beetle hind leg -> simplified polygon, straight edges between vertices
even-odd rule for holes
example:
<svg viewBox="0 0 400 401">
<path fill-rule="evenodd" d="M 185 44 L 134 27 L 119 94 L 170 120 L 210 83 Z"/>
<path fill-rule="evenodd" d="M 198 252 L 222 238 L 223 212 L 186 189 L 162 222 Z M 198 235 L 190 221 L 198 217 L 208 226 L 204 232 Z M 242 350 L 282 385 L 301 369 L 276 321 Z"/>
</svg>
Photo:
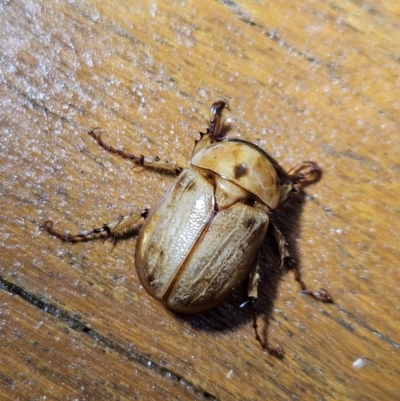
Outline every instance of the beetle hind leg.
<svg viewBox="0 0 400 401">
<path fill-rule="evenodd" d="M 120 216 L 119 219 L 111 223 L 105 223 L 102 227 L 93 229 L 90 231 L 74 234 L 64 233 L 53 228 L 53 221 L 46 221 L 40 228 L 40 230 L 45 231 L 54 236 L 66 242 L 78 242 L 99 237 L 103 237 L 105 241 L 108 237 L 114 238 L 127 230 L 128 230 L 133 226 L 138 223 L 140 219 L 148 217 L 148 209 L 144 209 L 141 213 L 134 213 L 124 216 Z"/>
<path fill-rule="evenodd" d="M 104 143 L 101 137 L 102 132 L 100 128 L 94 128 L 88 132 L 91 137 L 104 149 L 114 154 L 116 154 L 126 159 L 130 160 L 137 166 L 141 166 L 147 168 L 151 168 L 161 170 L 165 172 L 174 174 L 178 175 L 182 172 L 183 168 L 173 163 L 166 161 L 160 160 L 156 155 L 155 157 L 137 156 L 127 152 L 121 149 L 117 149 L 108 145 Z"/>
<path fill-rule="evenodd" d="M 260 279 L 258 263 L 254 263 L 254 265 L 250 272 L 248 279 L 247 300 L 240 306 L 243 307 L 249 304 L 252 315 L 252 323 L 256 339 L 260 344 L 263 349 L 267 350 L 269 354 L 276 357 L 280 359 L 284 357 L 284 352 L 282 347 L 277 343 L 276 347 L 271 347 L 268 343 L 267 337 L 263 342 L 259 333 L 257 319 L 257 311 L 256 307 L 258 295 L 258 283 Z"/>
<path fill-rule="evenodd" d="M 330 295 L 326 290 L 322 288 L 318 291 L 314 292 L 308 289 L 301 277 L 301 273 L 297 264 L 295 264 L 289 252 L 288 245 L 284 237 L 277 227 L 273 223 L 272 225 L 276 241 L 278 245 L 281 259 L 281 266 L 285 265 L 293 272 L 295 280 L 299 283 L 301 290 L 306 294 L 310 296 L 319 301 L 332 304 L 333 300 Z"/>
<path fill-rule="evenodd" d="M 284 353 L 283 349 L 278 342 L 275 347 L 270 346 L 267 339 L 263 341 L 259 335 L 257 319 L 257 314 L 256 305 L 257 299 L 251 296 L 250 295 L 248 299 L 244 304 L 249 304 L 252 312 L 252 317 L 253 323 L 252 323 L 255 334 L 255 338 L 260 344 L 263 349 L 267 350 L 269 354 L 278 358 L 281 359 L 284 357 Z"/>
</svg>

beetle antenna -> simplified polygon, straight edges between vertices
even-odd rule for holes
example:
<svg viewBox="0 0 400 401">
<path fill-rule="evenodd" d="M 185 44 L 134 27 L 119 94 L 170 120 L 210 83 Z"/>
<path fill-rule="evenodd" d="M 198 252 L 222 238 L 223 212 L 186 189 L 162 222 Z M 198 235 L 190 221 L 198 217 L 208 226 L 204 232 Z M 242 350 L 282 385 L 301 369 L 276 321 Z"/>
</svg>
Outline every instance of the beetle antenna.
<svg viewBox="0 0 400 401">
<path fill-rule="evenodd" d="M 304 186 L 315 182 L 319 180 L 322 174 L 322 172 L 320 168 L 315 162 L 311 161 L 306 161 L 300 163 L 294 167 L 287 173 L 290 181 L 292 182 L 293 186 L 300 184 L 302 186 Z"/>
<path fill-rule="evenodd" d="M 219 138 L 222 130 L 224 126 L 224 120 L 221 119 L 222 113 L 225 107 L 229 110 L 229 105 L 225 101 L 219 100 L 212 105 L 211 110 L 211 118 L 208 124 L 209 125 L 208 132 L 210 139 L 210 143 L 216 142 Z"/>
</svg>

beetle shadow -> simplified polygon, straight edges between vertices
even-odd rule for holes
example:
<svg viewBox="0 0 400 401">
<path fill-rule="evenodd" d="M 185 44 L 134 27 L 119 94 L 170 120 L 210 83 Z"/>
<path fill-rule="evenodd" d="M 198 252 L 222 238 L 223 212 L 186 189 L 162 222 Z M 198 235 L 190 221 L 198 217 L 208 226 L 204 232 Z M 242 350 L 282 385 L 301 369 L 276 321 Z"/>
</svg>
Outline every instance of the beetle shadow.
<svg viewBox="0 0 400 401">
<path fill-rule="evenodd" d="M 286 275 L 291 273 L 285 264 L 281 265 L 281 260 L 278 246 L 271 225 L 259 253 L 260 279 L 258 289 L 258 294 L 257 309 L 260 328 L 260 335 L 266 346 L 269 343 L 268 330 L 270 324 L 273 320 L 273 312 L 275 303 L 279 293 L 279 286 Z M 294 266 L 300 265 L 299 252 L 296 241 L 299 237 L 301 229 L 300 224 L 300 219 L 304 206 L 306 198 L 306 193 L 300 192 L 295 194 L 274 213 L 272 219 L 277 228 L 280 230 L 288 245 L 288 249 Z M 296 291 L 300 292 L 301 288 L 293 277 L 293 284 Z"/>
<path fill-rule="evenodd" d="M 260 249 L 258 257 L 260 278 L 258 285 L 258 297 L 256 305 L 257 320 L 260 337 L 266 347 L 268 344 L 268 327 L 272 320 L 274 307 L 280 283 L 288 272 L 287 267 L 281 265 L 279 250 L 271 225 L 270 225 Z M 197 330 L 211 332 L 228 332 L 243 325 L 249 325 L 249 331 L 254 337 L 254 331 L 251 326 L 253 313 L 251 307 L 240 307 L 247 299 L 247 285 L 246 280 L 239 289 L 222 304 L 209 311 L 193 315 L 174 314 L 192 326 Z M 293 194 L 280 208 L 273 212 L 271 219 L 284 236 L 288 244 L 289 251 L 294 264 L 299 265 L 299 252 L 295 242 L 300 232 L 300 218 L 307 195 L 302 190 Z M 300 288 L 293 278 L 295 287 L 300 293 Z M 278 174 L 279 174 L 284 171 L 279 167 Z"/>
</svg>

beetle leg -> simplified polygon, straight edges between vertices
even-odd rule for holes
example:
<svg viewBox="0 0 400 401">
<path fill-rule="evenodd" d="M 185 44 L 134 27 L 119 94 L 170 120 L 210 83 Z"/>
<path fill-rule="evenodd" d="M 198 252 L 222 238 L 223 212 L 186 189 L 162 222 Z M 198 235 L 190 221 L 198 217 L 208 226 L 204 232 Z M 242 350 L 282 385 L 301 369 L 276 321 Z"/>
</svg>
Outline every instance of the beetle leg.
<svg viewBox="0 0 400 401">
<path fill-rule="evenodd" d="M 257 299 L 258 297 L 258 283 L 260 279 L 259 269 L 259 265 L 255 262 L 249 273 L 248 282 L 248 292 L 247 294 L 249 298 L 252 298 Z"/>
<path fill-rule="evenodd" d="M 257 314 L 256 305 L 258 297 L 258 283 L 260 279 L 259 270 L 259 266 L 257 261 L 252 268 L 249 274 L 248 281 L 248 297 L 247 301 L 240 306 L 242 307 L 249 304 L 251 309 L 252 315 L 253 327 L 256 339 L 260 344 L 263 348 L 267 350 L 269 354 L 279 358 L 283 358 L 284 354 L 283 350 L 279 343 L 274 347 L 269 346 L 267 340 L 263 342 L 258 332 Z"/>
<path fill-rule="evenodd" d="M 77 242 L 100 236 L 103 236 L 105 241 L 111 235 L 114 239 L 116 235 L 121 234 L 124 230 L 128 229 L 135 224 L 142 218 L 146 218 L 148 214 L 148 209 L 144 209 L 141 213 L 134 213 L 124 216 L 120 216 L 120 218 L 114 222 L 104 224 L 102 227 L 93 229 L 93 230 L 72 235 L 68 233 L 63 233 L 53 228 L 53 221 L 47 221 L 44 225 L 40 226 L 41 231 L 46 231 L 50 234 L 64 241 L 69 242 Z"/>
<path fill-rule="evenodd" d="M 94 128 L 88 132 L 96 141 L 102 148 L 110 152 L 118 155 L 126 159 L 130 160 L 137 166 L 142 166 L 147 168 L 151 168 L 160 170 L 177 175 L 179 175 L 183 169 L 183 168 L 167 161 L 163 161 L 157 157 L 136 156 L 127 152 L 126 151 L 114 148 L 104 143 L 101 138 L 101 134 L 102 132 L 100 128 Z"/>
<path fill-rule="evenodd" d="M 293 259 L 289 252 L 288 245 L 284 237 L 277 227 L 272 223 L 273 228 L 276 241 L 278 245 L 281 259 L 281 266 L 286 265 L 294 274 L 295 279 L 299 284 L 303 292 L 322 302 L 330 303 L 334 302 L 330 295 L 325 289 L 321 288 L 320 291 L 314 292 L 309 290 L 302 279 L 300 271 L 298 265 L 294 263 Z"/>
<path fill-rule="evenodd" d="M 269 354 L 278 358 L 282 358 L 284 357 L 284 353 L 283 349 L 278 342 L 275 347 L 271 347 L 268 343 L 267 341 L 262 341 L 260 336 L 258 332 L 257 316 L 256 305 L 257 299 L 253 297 L 249 297 L 248 301 L 250 305 L 251 311 L 252 309 L 253 322 L 253 326 L 255 333 L 255 337 L 256 339 L 260 344 L 262 348 L 267 350 Z"/>
</svg>

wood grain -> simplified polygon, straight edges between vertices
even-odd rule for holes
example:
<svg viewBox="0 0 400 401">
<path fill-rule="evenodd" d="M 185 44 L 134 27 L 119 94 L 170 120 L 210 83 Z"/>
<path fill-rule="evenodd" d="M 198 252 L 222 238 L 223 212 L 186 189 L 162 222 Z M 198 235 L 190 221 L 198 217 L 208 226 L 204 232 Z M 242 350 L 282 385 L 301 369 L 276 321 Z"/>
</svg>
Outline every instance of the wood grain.
<svg viewBox="0 0 400 401">
<path fill-rule="evenodd" d="M 32 2 L 0 2 L 0 200 L 2 229 L 0 233 L 0 391 L 2 399 L 157 400 L 397 400 L 400 396 L 400 348 L 399 267 L 400 208 L 399 165 L 400 6 L 396 0 L 338 1 L 214 1 L 192 2 L 130 1 Z M 156 205 L 173 181 L 173 177 L 139 169 L 100 148 L 86 132 L 93 127 L 102 127 L 107 142 L 138 154 L 155 155 L 187 166 L 197 133 L 205 129 L 211 103 L 222 98 L 230 103 L 231 135 L 259 144 L 287 170 L 301 160 L 316 160 L 323 170 L 323 177 L 279 212 L 276 221 L 291 242 L 291 249 L 310 288 L 327 288 L 336 302 L 332 305 L 320 304 L 299 293 L 291 275 L 278 270 L 276 248 L 267 240 L 262 250 L 263 278 L 259 308 L 261 329 L 272 345 L 276 340 L 285 348 L 285 359 L 279 360 L 262 351 L 254 338 L 249 311 L 239 309 L 241 293 L 211 312 L 188 317 L 175 315 L 153 300 L 139 284 L 133 260 L 136 238 L 132 236 L 113 243 L 94 241 L 68 245 L 39 231 L 39 225 L 50 219 L 59 227 L 72 232 L 97 227 L 125 213 Z"/>
</svg>

